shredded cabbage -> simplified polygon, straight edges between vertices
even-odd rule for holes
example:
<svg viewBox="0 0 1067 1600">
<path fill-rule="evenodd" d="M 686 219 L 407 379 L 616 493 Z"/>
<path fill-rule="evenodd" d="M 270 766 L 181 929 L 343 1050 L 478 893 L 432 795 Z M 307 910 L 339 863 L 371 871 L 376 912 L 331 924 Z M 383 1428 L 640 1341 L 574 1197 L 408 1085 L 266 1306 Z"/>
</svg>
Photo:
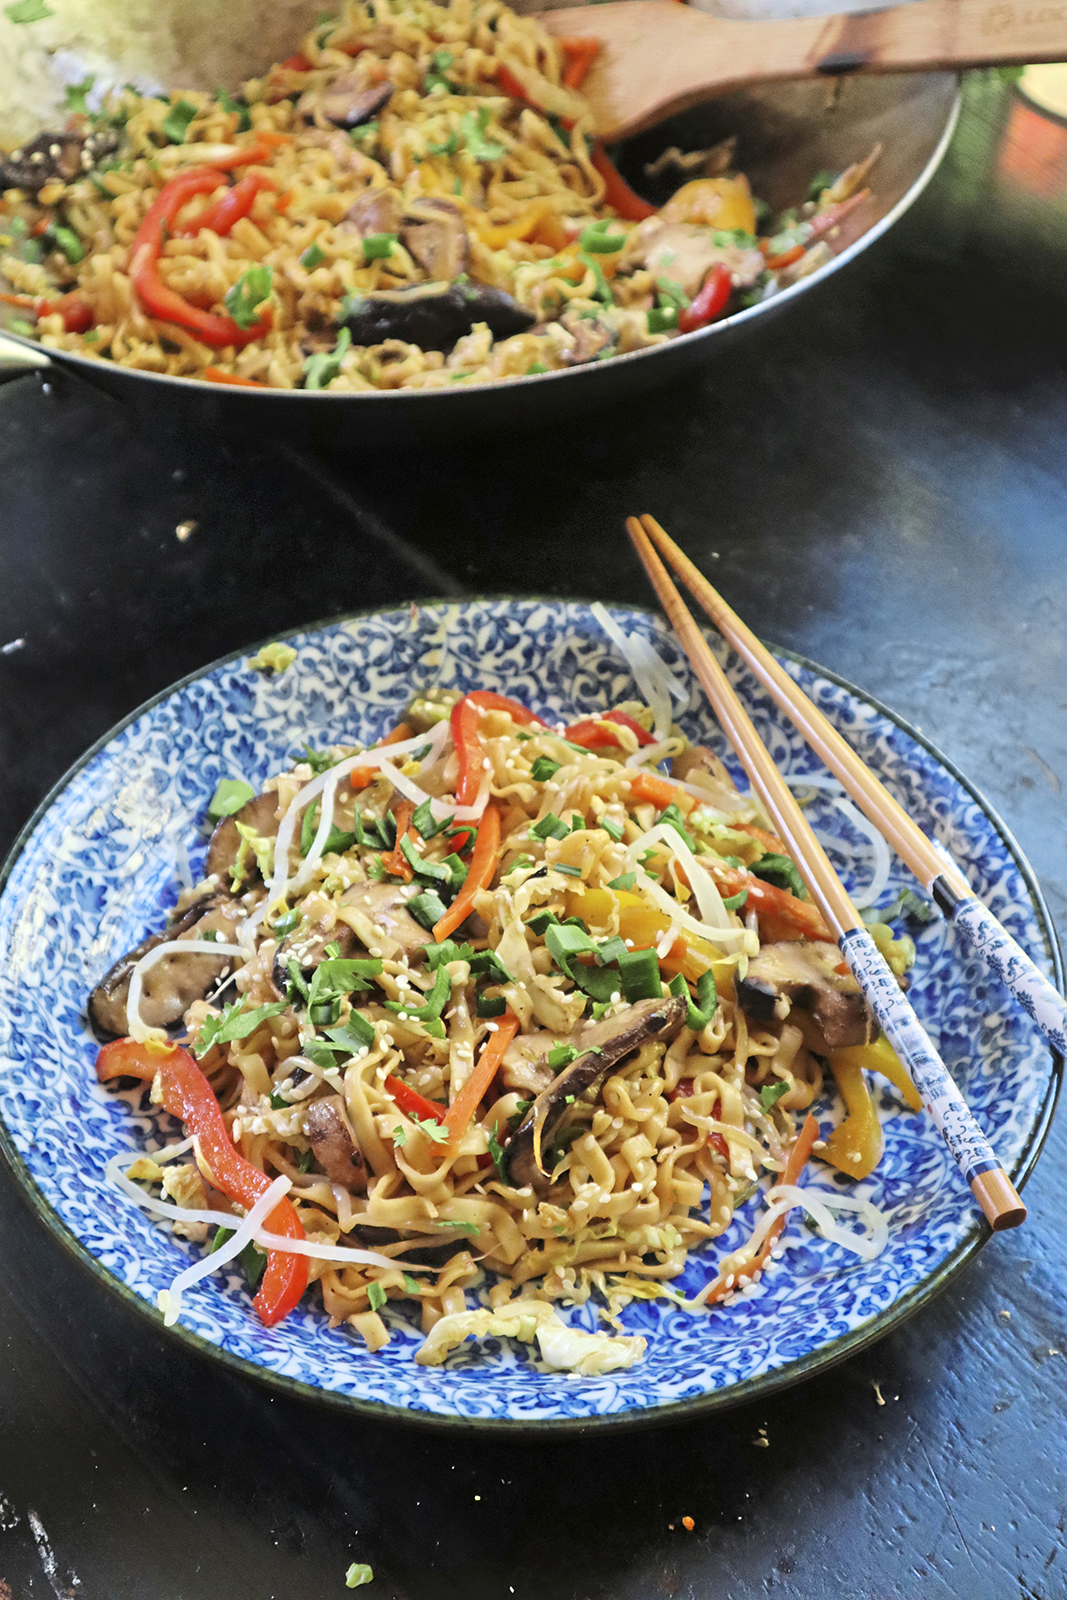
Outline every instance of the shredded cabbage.
<svg viewBox="0 0 1067 1600">
<path fill-rule="evenodd" d="M 420 1365 L 438 1365 L 467 1338 L 506 1337 L 537 1344 L 545 1363 L 557 1370 L 570 1370 L 585 1376 L 595 1376 L 634 1365 L 643 1355 L 647 1344 L 644 1336 L 616 1336 L 600 1333 L 593 1334 L 568 1327 L 546 1302 L 521 1298 L 497 1310 L 484 1309 L 447 1315 L 437 1322 L 414 1358 Z"/>
</svg>

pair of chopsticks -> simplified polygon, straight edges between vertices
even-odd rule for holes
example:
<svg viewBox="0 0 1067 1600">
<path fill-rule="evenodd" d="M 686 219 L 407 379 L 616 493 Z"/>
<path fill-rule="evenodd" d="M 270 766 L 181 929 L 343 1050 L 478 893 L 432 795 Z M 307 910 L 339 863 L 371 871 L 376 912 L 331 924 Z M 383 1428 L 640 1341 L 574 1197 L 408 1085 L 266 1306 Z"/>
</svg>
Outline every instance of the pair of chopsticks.
<svg viewBox="0 0 1067 1600">
<path fill-rule="evenodd" d="M 872 822 L 1061 1051 L 1067 1034 L 1067 1004 L 973 894 L 959 870 L 937 849 L 654 519 L 644 516 L 627 520 L 628 530 L 659 599 L 723 727 L 838 944 L 873 1013 L 910 1072 L 926 1106 L 989 1223 L 996 1231 L 1019 1225 L 1027 1214 L 1022 1202 L 858 914 L 832 866 L 656 552 L 657 547 L 719 629 Z"/>
</svg>

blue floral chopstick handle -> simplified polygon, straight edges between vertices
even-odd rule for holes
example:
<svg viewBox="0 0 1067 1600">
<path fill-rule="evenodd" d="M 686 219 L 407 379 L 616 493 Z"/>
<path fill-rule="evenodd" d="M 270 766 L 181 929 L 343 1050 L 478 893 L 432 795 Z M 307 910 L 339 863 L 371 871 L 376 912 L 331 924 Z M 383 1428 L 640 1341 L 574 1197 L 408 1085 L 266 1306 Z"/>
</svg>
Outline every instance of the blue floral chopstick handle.
<svg viewBox="0 0 1067 1600">
<path fill-rule="evenodd" d="M 934 898 L 969 943 L 1007 987 L 1026 1013 L 1046 1035 L 1052 1045 L 1062 1054 L 1067 1055 L 1067 1003 L 1033 961 L 999 923 L 985 905 L 972 894 L 959 896 L 945 877 L 941 875 L 930 888 Z"/>
<path fill-rule="evenodd" d="M 974 1119 L 949 1072 L 922 1027 L 870 934 L 865 929 L 853 928 L 843 933 L 840 940 L 841 951 L 878 1021 L 909 1072 L 925 1104 L 968 1184 L 982 1173 L 1001 1169 L 1001 1164 Z"/>
</svg>

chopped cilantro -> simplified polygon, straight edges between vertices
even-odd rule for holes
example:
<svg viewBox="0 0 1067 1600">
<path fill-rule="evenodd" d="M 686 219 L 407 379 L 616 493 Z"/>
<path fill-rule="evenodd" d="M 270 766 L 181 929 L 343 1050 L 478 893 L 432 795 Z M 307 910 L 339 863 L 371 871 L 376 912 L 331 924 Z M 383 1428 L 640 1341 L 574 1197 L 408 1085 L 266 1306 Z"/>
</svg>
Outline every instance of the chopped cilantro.
<svg viewBox="0 0 1067 1600">
<path fill-rule="evenodd" d="M 411 1114 L 409 1120 L 428 1138 L 434 1143 L 446 1143 L 450 1137 L 448 1129 L 440 1122 L 431 1117 L 421 1118 L 415 1114 Z"/>
<path fill-rule="evenodd" d="M 501 159 L 506 153 L 505 146 L 496 141 L 490 140 L 485 137 L 491 114 L 489 107 L 483 106 L 476 112 L 468 112 L 461 119 L 460 126 L 466 148 L 472 157 L 478 161 L 489 162 Z"/>
<path fill-rule="evenodd" d="M 194 1046 L 194 1055 L 200 1060 L 213 1045 L 230 1042 L 248 1037 L 268 1018 L 278 1015 L 287 1009 L 287 1002 L 272 1003 L 247 1011 L 242 1010 L 243 1000 L 238 1000 L 226 1008 L 217 1016 L 208 1016 L 201 1025 L 197 1042 Z"/>
<path fill-rule="evenodd" d="M 502 1182 L 508 1182 L 508 1177 L 506 1166 L 506 1149 L 498 1140 L 494 1132 L 491 1128 L 487 1133 L 488 1151 L 494 1163 L 498 1176 Z"/>
<path fill-rule="evenodd" d="M 161 130 L 170 143 L 178 145 L 185 143 L 188 129 L 191 123 L 199 114 L 196 107 L 187 101 L 179 98 L 171 107 L 161 125 Z"/>
<path fill-rule="evenodd" d="M 427 966 L 433 971 L 442 966 L 461 959 L 469 963 L 472 973 L 489 976 L 496 981 L 506 983 L 514 980 L 494 951 L 488 949 L 479 951 L 468 944 L 458 944 L 451 940 L 446 941 L 424 947 Z"/>
<path fill-rule="evenodd" d="M 297 1164 L 298 1169 L 301 1173 L 305 1173 L 309 1172 L 314 1158 L 312 1149 L 309 1149 L 301 1153 L 298 1159 Z"/>
<path fill-rule="evenodd" d="M 402 1276 L 404 1287 L 409 1294 L 417 1294 L 421 1291 L 418 1281 L 410 1274 L 405 1271 Z"/>
<path fill-rule="evenodd" d="M 632 871 L 620 875 L 609 881 L 607 887 L 614 890 L 625 891 L 629 891 L 634 888 L 636 881 L 636 873 Z"/>
<path fill-rule="evenodd" d="M 216 97 L 219 103 L 227 113 L 239 113 L 237 132 L 249 131 L 252 126 L 250 110 L 247 104 L 233 99 L 224 87 L 217 91 Z"/>
<path fill-rule="evenodd" d="M 578 1050 L 574 1045 L 560 1042 L 546 1056 L 548 1066 L 558 1070 L 568 1066 L 580 1055 Z"/>
<path fill-rule="evenodd" d="M 272 287 L 273 269 L 269 264 L 257 263 L 241 274 L 224 298 L 225 308 L 238 327 L 245 330 L 251 328 L 257 319 L 257 309 L 270 295 Z"/>
<path fill-rule="evenodd" d="M 547 372 L 548 368 L 540 361 L 534 361 L 527 367 L 525 375 L 539 375 Z"/>
<path fill-rule="evenodd" d="M 244 780 L 225 778 L 219 781 L 209 804 L 208 817 L 216 821 L 232 815 L 239 810 L 250 800 L 254 798 L 254 790 Z"/>
<path fill-rule="evenodd" d="M 441 142 L 430 142 L 427 147 L 430 154 L 452 156 L 458 149 L 458 134 L 457 130 L 452 130 L 446 139 Z"/>
<path fill-rule="evenodd" d="M 432 989 L 424 998 L 424 1004 L 420 1006 L 410 1001 L 388 1001 L 384 1002 L 386 1008 L 396 1013 L 402 1013 L 412 1020 L 418 1022 L 426 1022 L 439 1019 L 451 992 L 451 984 L 447 968 L 443 964 L 437 968 Z"/>
<path fill-rule="evenodd" d="M 368 1298 L 371 1309 L 378 1312 L 384 1307 L 387 1297 L 382 1285 L 377 1280 L 372 1280 L 368 1286 Z"/>
<path fill-rule="evenodd" d="M 685 819 L 677 804 L 672 802 L 661 814 L 658 820 L 662 824 L 666 824 L 673 828 L 685 842 L 691 851 L 695 851 L 695 842 L 685 825 Z"/>
</svg>

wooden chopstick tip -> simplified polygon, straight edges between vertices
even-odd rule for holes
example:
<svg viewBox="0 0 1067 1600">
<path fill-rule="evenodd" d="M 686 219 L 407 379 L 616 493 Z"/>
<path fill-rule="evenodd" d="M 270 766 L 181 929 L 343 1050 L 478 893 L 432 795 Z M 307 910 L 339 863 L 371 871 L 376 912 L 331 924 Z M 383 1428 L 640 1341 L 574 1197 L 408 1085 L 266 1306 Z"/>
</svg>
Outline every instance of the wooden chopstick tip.
<svg viewBox="0 0 1067 1600">
<path fill-rule="evenodd" d="M 980 1174 L 972 1180 L 971 1189 L 993 1231 L 1004 1231 L 1019 1226 L 1025 1221 L 1027 1214 L 1026 1207 L 1003 1169 L 995 1169 Z"/>
</svg>

